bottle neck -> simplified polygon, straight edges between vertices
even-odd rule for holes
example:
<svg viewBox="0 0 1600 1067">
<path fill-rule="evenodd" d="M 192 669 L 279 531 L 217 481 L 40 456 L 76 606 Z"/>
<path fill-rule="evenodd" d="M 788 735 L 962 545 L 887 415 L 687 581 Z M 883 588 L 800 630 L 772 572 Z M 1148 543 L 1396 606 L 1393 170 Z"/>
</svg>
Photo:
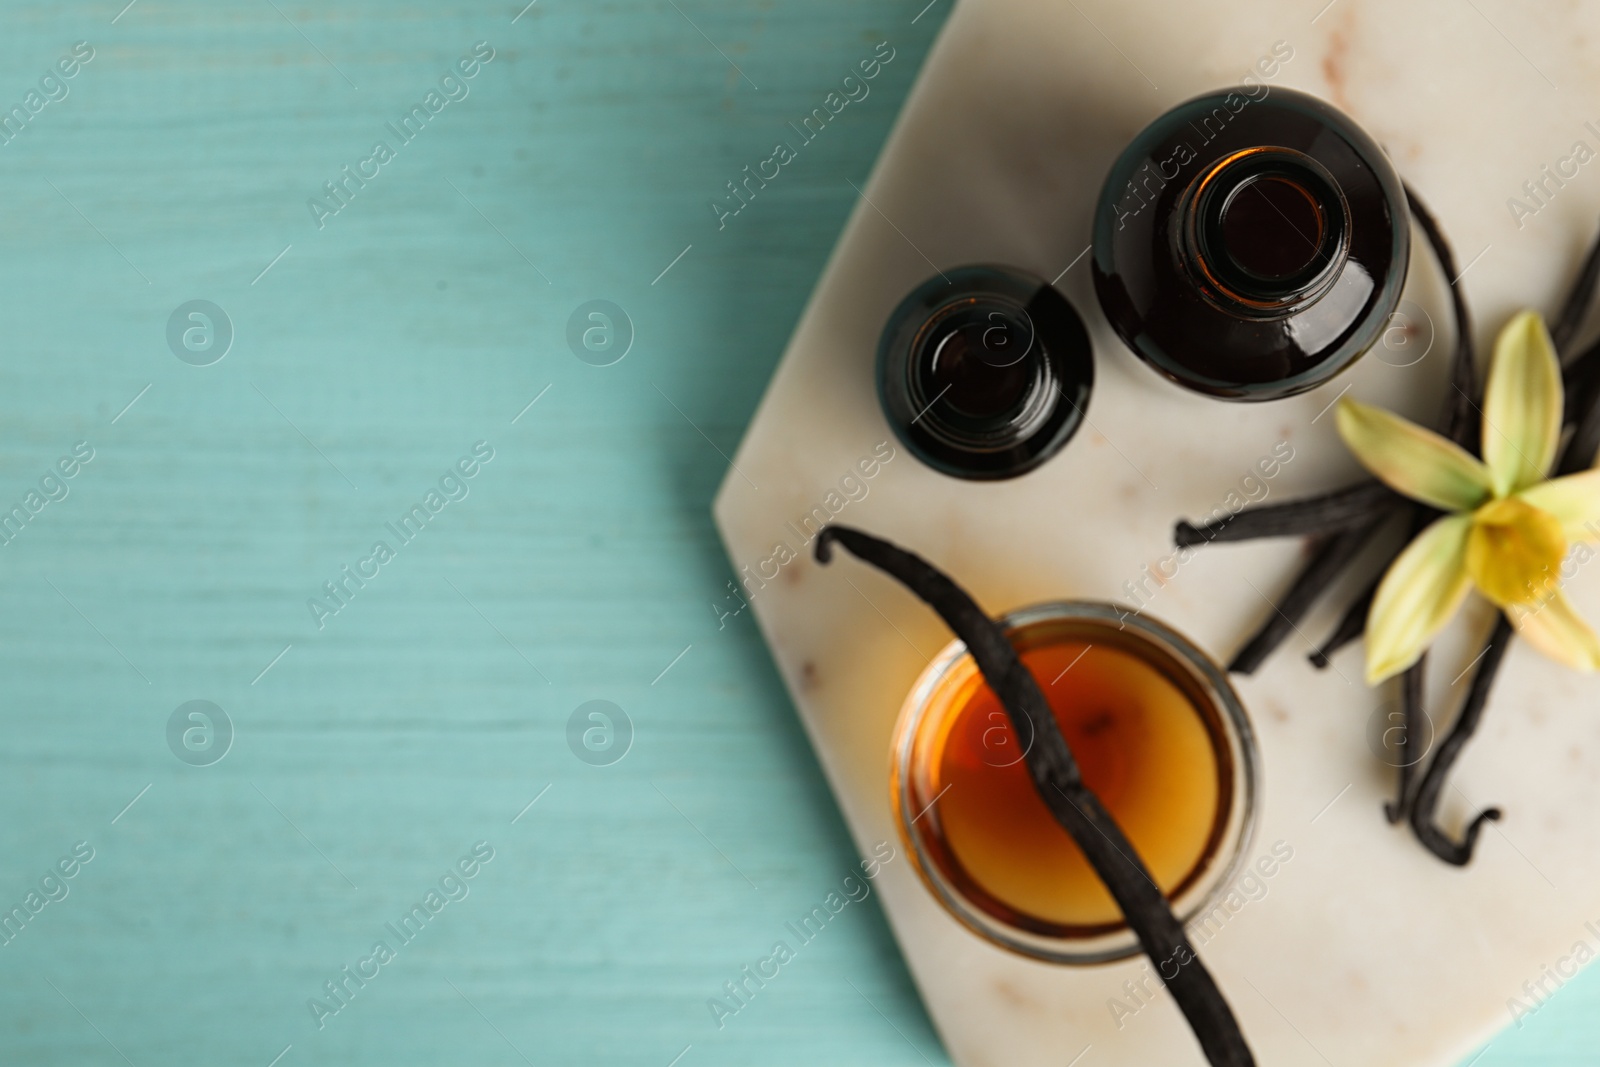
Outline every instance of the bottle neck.
<svg viewBox="0 0 1600 1067">
<path fill-rule="evenodd" d="M 1206 297 L 1225 310 L 1249 318 L 1275 318 L 1303 308 L 1323 296 L 1337 280 L 1347 258 L 1351 225 L 1349 206 L 1336 181 L 1314 159 L 1292 149 L 1260 146 L 1231 154 L 1218 161 L 1187 190 L 1178 207 L 1177 243 L 1180 261 Z"/>
<path fill-rule="evenodd" d="M 914 354 L 907 369 L 910 400 L 921 414 L 916 420 L 923 431 L 951 447 L 982 452 L 1000 452 L 1017 447 L 1049 419 L 1057 398 L 1054 372 L 1035 323 L 1023 305 L 988 294 L 948 306 L 925 325 L 913 347 Z"/>
</svg>

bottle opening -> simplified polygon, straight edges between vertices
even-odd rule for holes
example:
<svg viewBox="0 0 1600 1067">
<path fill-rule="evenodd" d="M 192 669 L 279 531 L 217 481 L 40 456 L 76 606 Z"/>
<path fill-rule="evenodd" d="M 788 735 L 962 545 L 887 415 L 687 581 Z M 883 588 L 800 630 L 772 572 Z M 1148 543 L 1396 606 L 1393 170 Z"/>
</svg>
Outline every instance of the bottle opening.
<svg viewBox="0 0 1600 1067">
<path fill-rule="evenodd" d="M 1028 358 L 1034 346 L 1032 322 L 1021 308 L 986 308 L 976 305 L 948 317 L 925 343 L 929 392 L 946 400 L 952 408 L 974 419 L 1000 418 L 1020 408 L 1036 379 L 1034 361 Z"/>
<path fill-rule="evenodd" d="M 1217 299 L 1258 313 L 1277 314 L 1317 299 L 1334 279 L 1348 251 L 1349 211 L 1335 182 L 1314 160 L 1290 149 L 1257 147 L 1223 159 L 1195 184 L 1183 237 L 1190 260 Z"/>
<path fill-rule="evenodd" d="M 1221 210 L 1221 231 L 1223 250 L 1235 267 L 1269 283 L 1294 277 L 1324 257 L 1323 241 L 1327 215 L 1312 193 L 1301 184 L 1286 176 L 1266 175 L 1246 179 L 1235 188 Z"/>
</svg>

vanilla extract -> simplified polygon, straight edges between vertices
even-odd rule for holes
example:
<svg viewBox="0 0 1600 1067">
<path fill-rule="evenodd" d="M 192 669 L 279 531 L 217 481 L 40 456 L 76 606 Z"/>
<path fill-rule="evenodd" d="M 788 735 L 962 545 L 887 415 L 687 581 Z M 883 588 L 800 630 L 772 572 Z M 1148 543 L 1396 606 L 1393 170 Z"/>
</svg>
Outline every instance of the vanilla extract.
<svg viewBox="0 0 1600 1067">
<path fill-rule="evenodd" d="M 1183 965 L 1162 978 L 1212 1067 L 1254 1067 L 1255 1060 L 1229 1004 L 1194 948 L 1180 919 L 1127 835 L 1086 781 L 1084 771 L 1038 681 L 1023 663 L 1007 629 L 984 612 L 965 590 L 926 560 L 893 544 L 853 528 L 834 525 L 816 539 L 817 562 L 829 564 L 836 544 L 897 580 L 939 614 L 970 655 L 1021 743 L 1017 746 L 1035 794 L 1082 853 L 1114 901 L 1138 945 L 1154 964 L 1178 958 Z M 1198 676 L 1208 678 L 1213 696 L 1226 700 L 1232 689 L 1209 661 L 1195 664 Z M 1235 697 L 1231 702 L 1242 755 L 1252 751 L 1249 728 Z M 1116 609 L 1104 606 L 1111 618 Z"/>
<path fill-rule="evenodd" d="M 1045 621 L 1010 635 L 1019 657 L 1045 693 L 1056 720 L 1081 767 L 1084 781 L 1123 829 L 1168 899 L 1180 896 L 1214 857 L 1221 845 L 1234 774 L 1218 717 L 1171 666 L 1110 621 L 1095 625 Z M 1122 926 L 1121 912 L 1084 854 L 1035 792 L 1019 744 L 999 700 L 970 659 L 948 673 L 932 694 L 913 745 L 910 808 L 929 811 L 917 825 L 927 839 L 925 852 L 966 895 L 1001 920 L 1056 937 L 1068 938 Z"/>
</svg>

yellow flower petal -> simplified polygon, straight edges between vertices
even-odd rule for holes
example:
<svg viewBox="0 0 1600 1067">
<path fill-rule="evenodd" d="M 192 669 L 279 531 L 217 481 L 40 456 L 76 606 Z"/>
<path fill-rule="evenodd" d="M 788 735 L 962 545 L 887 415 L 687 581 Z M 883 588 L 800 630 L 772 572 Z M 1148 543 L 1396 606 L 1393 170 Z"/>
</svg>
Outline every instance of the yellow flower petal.
<svg viewBox="0 0 1600 1067">
<path fill-rule="evenodd" d="M 1395 490 L 1446 511 L 1469 511 L 1490 499 L 1494 482 L 1487 467 L 1455 443 L 1389 412 L 1345 398 L 1339 402 L 1336 413 L 1338 430 L 1348 447 L 1371 473 Z"/>
<path fill-rule="evenodd" d="M 1587 471 L 1540 483 L 1518 493 L 1516 497 L 1552 515 L 1561 523 L 1564 534 L 1570 543 L 1600 541 L 1600 469 Z"/>
<path fill-rule="evenodd" d="M 1554 516 L 1526 502 L 1522 497 L 1514 497 L 1485 504 L 1474 513 L 1466 545 L 1466 569 L 1479 589 L 1498 606 L 1531 605 L 1547 597 L 1559 585 L 1559 569 L 1568 547 L 1561 523 Z"/>
<path fill-rule="evenodd" d="M 1417 661 L 1433 637 L 1446 625 L 1468 592 L 1472 582 L 1465 569 L 1466 543 L 1473 523 L 1471 515 L 1459 514 L 1438 518 L 1418 535 L 1394 561 L 1378 587 L 1366 626 L 1367 680 L 1371 685 L 1403 671 Z"/>
<path fill-rule="evenodd" d="M 1549 658 L 1576 670 L 1588 672 L 1600 667 L 1600 638 L 1577 613 L 1560 589 L 1555 589 L 1539 603 L 1530 608 L 1512 608 L 1507 613 L 1519 636 Z"/>
<path fill-rule="evenodd" d="M 1482 452 L 1493 477 L 1496 496 L 1505 496 L 1532 485 L 1546 477 L 1554 460 L 1560 432 L 1563 400 L 1559 362 L 1542 318 L 1536 312 L 1524 311 L 1511 319 L 1497 337 L 1486 389 L 1483 412 Z"/>
</svg>

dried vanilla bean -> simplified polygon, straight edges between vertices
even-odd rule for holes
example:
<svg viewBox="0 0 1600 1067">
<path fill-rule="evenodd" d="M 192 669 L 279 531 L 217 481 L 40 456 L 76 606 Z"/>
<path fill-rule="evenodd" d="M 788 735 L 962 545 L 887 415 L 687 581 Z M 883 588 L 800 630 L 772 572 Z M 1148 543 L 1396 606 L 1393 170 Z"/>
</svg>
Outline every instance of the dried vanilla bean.
<svg viewBox="0 0 1600 1067">
<path fill-rule="evenodd" d="M 1470 451 L 1476 452 L 1479 429 L 1476 401 L 1479 393 L 1471 321 L 1463 290 L 1457 283 L 1459 279 L 1452 249 L 1437 222 L 1411 187 L 1406 184 L 1405 191 L 1410 212 L 1427 239 L 1444 276 L 1448 281 L 1456 334 L 1451 373 L 1451 391 L 1446 403 L 1445 435 Z"/>
<path fill-rule="evenodd" d="M 1038 684 L 1020 660 L 1002 628 L 954 581 L 923 559 L 888 542 L 849 527 L 829 525 L 818 534 L 814 555 L 820 564 L 829 562 L 835 540 L 861 559 L 892 576 L 935 610 L 966 646 L 1020 736 L 1036 737 L 1024 760 L 1039 796 L 1080 848 L 1116 902 L 1152 962 L 1182 954 L 1188 960 L 1169 980 L 1159 965 L 1155 968 L 1184 1014 L 1208 1060 L 1215 1067 L 1252 1067 L 1255 1062 L 1231 1009 L 1132 844 L 1082 778 L 1080 769 Z"/>
<path fill-rule="evenodd" d="M 1317 648 L 1308 654 L 1308 659 L 1319 671 L 1330 665 L 1331 655 L 1362 636 L 1374 597 L 1382 578 L 1380 573 L 1348 607 L 1330 636 Z"/>
<path fill-rule="evenodd" d="M 1402 498 L 1380 482 L 1370 480 L 1353 486 L 1310 497 L 1278 504 L 1245 509 L 1202 526 L 1196 526 L 1181 520 L 1174 529 L 1174 541 L 1179 548 L 1217 541 L 1223 542 L 1323 533 L 1358 525 L 1371 519 L 1382 505 L 1398 503 Z"/>
<path fill-rule="evenodd" d="M 1229 672 L 1250 674 L 1297 628 L 1317 599 L 1339 575 L 1393 511 L 1392 507 L 1360 525 L 1330 535 L 1321 541 L 1312 558 L 1261 628 L 1238 653 L 1228 667 Z"/>
<path fill-rule="evenodd" d="M 1574 415 L 1576 424 L 1553 476 L 1557 477 L 1580 472 L 1594 465 L 1596 454 L 1600 449 L 1600 375 L 1590 374 L 1582 386 L 1567 394 L 1575 400 Z"/>
<path fill-rule="evenodd" d="M 1418 840 L 1440 859 L 1457 866 L 1464 866 L 1470 861 L 1483 822 L 1501 818 L 1500 809 L 1491 807 L 1483 810 L 1467 824 L 1460 842 L 1452 841 L 1435 823 L 1436 810 L 1448 773 L 1479 725 L 1492 685 L 1513 634 L 1511 623 L 1501 614 L 1478 662 L 1464 705 L 1449 733 L 1439 745 L 1417 788 L 1410 812 L 1410 823 Z"/>
<path fill-rule="evenodd" d="M 1397 796 L 1394 801 L 1386 803 L 1384 808 L 1387 819 L 1392 825 L 1404 821 L 1409 814 L 1412 786 L 1421 758 L 1410 760 L 1410 747 L 1416 743 L 1421 731 L 1421 724 L 1425 721 L 1424 678 L 1427 657 L 1425 652 L 1421 659 L 1402 674 L 1402 726 L 1406 761 L 1398 766 Z"/>
<path fill-rule="evenodd" d="M 1307 657 L 1318 670 L 1325 669 L 1334 653 L 1362 635 L 1373 600 L 1387 570 L 1378 573 L 1359 596 L 1349 605 L 1330 636 L 1318 647 Z M 1403 543 L 1408 544 L 1439 514 L 1436 510 L 1415 501 L 1405 500 L 1410 516 L 1409 527 Z"/>
<path fill-rule="evenodd" d="M 1557 352 L 1565 352 L 1581 328 L 1591 306 L 1595 291 L 1600 282 L 1600 238 L 1591 243 L 1578 276 L 1574 282 L 1550 331 Z"/>
<path fill-rule="evenodd" d="M 1564 392 L 1563 425 L 1569 425 L 1578 421 L 1589 405 L 1584 402 L 1584 398 L 1593 394 L 1593 388 L 1600 376 L 1600 342 L 1594 342 L 1571 359 L 1563 362 L 1562 372 Z"/>
<path fill-rule="evenodd" d="M 1392 499 L 1370 498 L 1367 528 L 1357 517 L 1372 482 L 1317 497 L 1242 511 L 1227 519 L 1199 527 L 1181 521 L 1174 530 L 1179 547 L 1210 542 L 1330 531 L 1312 560 L 1292 586 L 1275 617 L 1241 650 L 1230 669 L 1249 674 L 1284 639 L 1320 592 L 1355 557 L 1359 534 L 1363 541 L 1392 509 Z M 1453 841 L 1434 824 L 1435 810 L 1448 773 L 1478 725 L 1502 657 L 1514 631 L 1503 615 L 1482 654 L 1463 710 L 1424 772 L 1416 765 L 1400 768 L 1396 799 L 1385 807 L 1391 822 L 1407 818 L 1421 843 L 1445 861 L 1462 866 L 1469 861 L 1483 822 L 1500 817 L 1498 809 L 1485 809 L 1468 824 L 1461 842 Z M 1600 282 L 1600 239 L 1597 235 L 1552 327 L 1552 340 L 1561 355 L 1565 402 L 1563 425 L 1573 426 L 1554 474 L 1559 477 L 1589 468 L 1600 451 L 1600 341 L 1567 356 L 1593 305 Z M 1405 188 L 1409 209 L 1447 279 L 1456 332 L 1444 418 L 1444 434 L 1474 454 L 1480 449 L 1480 391 L 1470 317 L 1451 248 L 1439 225 L 1410 186 Z M 1331 635 L 1308 658 L 1320 669 L 1328 665 L 1330 655 L 1362 634 L 1381 573 L 1347 609 Z M 1407 741 L 1414 741 L 1424 714 L 1421 663 L 1405 672 L 1402 691 Z M 1408 501 L 1400 508 L 1409 514 L 1412 538 L 1435 513 L 1424 505 Z"/>
</svg>

